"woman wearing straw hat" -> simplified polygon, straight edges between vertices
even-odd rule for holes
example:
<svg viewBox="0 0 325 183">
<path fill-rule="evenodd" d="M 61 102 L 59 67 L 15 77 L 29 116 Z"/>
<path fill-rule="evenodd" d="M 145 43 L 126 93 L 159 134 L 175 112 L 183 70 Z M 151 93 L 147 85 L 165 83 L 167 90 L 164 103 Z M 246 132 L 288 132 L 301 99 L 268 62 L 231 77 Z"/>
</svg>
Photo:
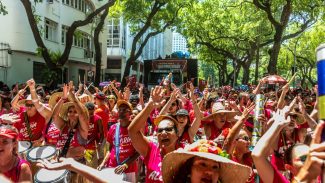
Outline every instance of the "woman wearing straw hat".
<svg viewBox="0 0 325 183">
<path fill-rule="evenodd" d="M 161 166 L 162 160 L 166 154 L 175 150 L 178 137 L 177 134 L 177 130 L 176 126 L 177 122 L 173 117 L 167 116 L 158 117 L 155 121 L 157 125 L 157 133 L 158 145 L 150 141 L 143 135 L 142 130 L 144 126 L 146 121 L 150 114 L 154 109 L 164 105 L 165 101 L 163 99 L 164 91 L 162 87 L 157 86 L 151 90 L 151 95 L 148 103 L 144 109 L 139 113 L 131 123 L 128 128 L 130 138 L 134 147 L 144 159 L 143 161 L 147 168 L 146 177 L 146 183 L 162 183 Z"/>
<path fill-rule="evenodd" d="M 229 121 L 234 119 L 234 118 L 238 113 L 237 111 L 233 111 L 227 110 L 225 108 L 221 102 L 217 102 L 213 104 L 212 109 L 212 114 L 208 116 L 203 118 L 202 121 L 205 121 L 212 120 L 212 122 L 205 124 L 204 125 L 205 132 L 207 139 L 212 140 L 216 139 L 222 132 L 223 129 L 231 127 L 231 125 L 229 122 Z"/>
<path fill-rule="evenodd" d="M 49 121 L 52 115 L 52 110 L 40 102 L 36 92 L 35 85 L 35 80 L 31 79 L 27 81 L 27 85 L 29 88 L 31 94 L 25 99 L 18 102 L 17 98 L 24 93 L 24 89 L 18 92 L 17 96 L 13 99 L 12 104 L 14 108 L 19 108 L 20 110 L 19 121 L 15 122 L 14 126 L 18 129 L 19 133 L 18 139 L 21 141 L 32 141 L 33 146 L 38 146 L 42 144 L 43 139 L 43 135 L 42 133 L 46 125 Z M 25 105 L 25 108 L 21 107 L 21 105 Z"/>
<path fill-rule="evenodd" d="M 31 182 L 32 180 L 32 174 L 29 163 L 25 160 L 19 157 L 17 153 L 18 149 L 18 143 L 17 139 L 18 135 L 17 129 L 13 127 L 8 125 L 5 125 L 0 127 L 0 173 L 2 174 L 13 182 Z"/>
<path fill-rule="evenodd" d="M 53 118 L 54 122 L 58 129 L 60 129 L 61 133 L 57 143 L 57 147 L 60 151 L 60 157 L 70 157 L 75 159 L 80 162 L 85 163 L 84 156 L 84 152 L 85 148 L 84 146 L 87 142 L 88 131 L 89 127 L 89 118 L 87 109 L 81 104 L 74 94 L 74 87 L 72 82 L 70 80 L 69 86 L 65 84 L 63 88 L 63 96 L 58 102 L 55 106 L 53 112 Z M 70 102 L 63 104 L 68 98 L 68 94 L 72 98 L 72 102 Z M 73 175 L 73 179 L 78 180 L 78 176 Z"/>
<path fill-rule="evenodd" d="M 188 146 L 184 149 L 179 149 L 168 154 L 165 157 L 162 164 L 162 169 L 163 181 L 166 183 L 198 183 L 205 182 L 216 183 L 220 181 L 227 183 L 244 183 L 248 178 L 251 172 L 250 167 L 237 163 L 227 158 L 229 155 L 221 150 L 213 141 L 205 140 L 201 140 L 197 142 Z"/>
</svg>

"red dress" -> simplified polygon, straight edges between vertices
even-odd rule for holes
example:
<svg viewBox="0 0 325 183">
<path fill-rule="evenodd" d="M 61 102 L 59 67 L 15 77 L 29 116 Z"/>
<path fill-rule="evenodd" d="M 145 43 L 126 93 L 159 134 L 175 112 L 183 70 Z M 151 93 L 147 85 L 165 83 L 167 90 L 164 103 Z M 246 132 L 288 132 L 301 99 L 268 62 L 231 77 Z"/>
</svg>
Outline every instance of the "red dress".
<svg viewBox="0 0 325 183">
<path fill-rule="evenodd" d="M 16 183 L 17 182 L 18 182 L 20 177 L 21 167 L 23 164 L 27 164 L 29 166 L 31 165 L 25 160 L 19 157 L 18 156 L 19 160 L 19 161 L 17 165 L 10 170 L 6 172 L 3 173 L 5 177 L 6 177 L 11 180 L 11 181 Z"/>
</svg>

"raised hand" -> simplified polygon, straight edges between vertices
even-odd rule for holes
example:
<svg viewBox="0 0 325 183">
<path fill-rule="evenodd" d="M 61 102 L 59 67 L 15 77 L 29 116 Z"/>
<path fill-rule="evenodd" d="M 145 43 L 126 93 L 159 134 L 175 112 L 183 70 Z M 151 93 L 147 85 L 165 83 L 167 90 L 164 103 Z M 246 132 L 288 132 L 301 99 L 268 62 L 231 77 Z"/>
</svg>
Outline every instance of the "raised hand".
<svg viewBox="0 0 325 183">
<path fill-rule="evenodd" d="M 34 79 L 31 79 L 26 82 L 26 83 L 31 90 L 34 89 L 35 89 L 35 83 Z"/>
<path fill-rule="evenodd" d="M 251 103 L 248 107 L 246 107 L 242 113 L 241 118 L 243 119 L 247 119 L 251 111 L 255 108 L 256 104 L 255 103 Z"/>
<path fill-rule="evenodd" d="M 66 84 L 64 84 L 63 87 L 63 94 L 62 98 L 65 99 L 67 99 L 69 92 L 69 86 Z"/>
<path fill-rule="evenodd" d="M 73 94 L 74 94 L 74 88 L 73 81 L 70 81 L 68 85 L 69 86 L 68 89 L 69 87 L 69 92 Z"/>
<path fill-rule="evenodd" d="M 288 116 L 289 111 L 290 113 L 290 108 L 287 106 L 282 109 L 279 109 L 275 112 L 273 116 L 274 121 L 274 125 L 275 124 L 282 127 L 285 126 L 289 125 L 290 121 L 291 121 L 290 116 Z"/>
<path fill-rule="evenodd" d="M 152 102 L 153 106 L 156 107 L 156 108 L 161 106 L 165 104 L 166 100 L 163 99 L 164 93 L 164 91 L 162 87 L 160 86 L 155 86 L 155 87 L 151 89 L 151 93 L 150 97 L 149 102 Z"/>
</svg>

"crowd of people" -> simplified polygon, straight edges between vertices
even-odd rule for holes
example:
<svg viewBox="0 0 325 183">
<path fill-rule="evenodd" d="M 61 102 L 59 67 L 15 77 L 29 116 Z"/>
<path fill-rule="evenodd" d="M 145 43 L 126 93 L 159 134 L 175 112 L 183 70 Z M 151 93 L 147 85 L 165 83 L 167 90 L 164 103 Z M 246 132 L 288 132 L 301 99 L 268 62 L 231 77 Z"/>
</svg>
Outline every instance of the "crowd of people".
<svg viewBox="0 0 325 183">
<path fill-rule="evenodd" d="M 111 82 L 102 88 L 95 88 L 91 92 L 88 85 L 80 83 L 76 88 L 72 81 L 56 90 L 50 91 L 37 84 L 32 78 L 25 83 L 13 85 L 11 90 L 4 84 L 0 82 L 0 166 L 0 182 L 108 182 L 185 183 L 250 182 L 280 183 L 295 182 L 322 182 L 325 168 L 325 147 L 323 130 L 325 123 L 317 118 L 319 111 L 317 101 L 317 85 L 311 89 L 295 88 L 290 87 L 290 82 L 275 87 L 266 83 L 265 77 L 257 85 L 245 88 L 234 88 L 227 86 L 217 88 L 205 87 L 202 92 L 189 81 L 178 87 L 170 81 L 163 82 L 147 91 L 141 83 L 134 87 L 119 88 L 116 82 Z"/>
</svg>

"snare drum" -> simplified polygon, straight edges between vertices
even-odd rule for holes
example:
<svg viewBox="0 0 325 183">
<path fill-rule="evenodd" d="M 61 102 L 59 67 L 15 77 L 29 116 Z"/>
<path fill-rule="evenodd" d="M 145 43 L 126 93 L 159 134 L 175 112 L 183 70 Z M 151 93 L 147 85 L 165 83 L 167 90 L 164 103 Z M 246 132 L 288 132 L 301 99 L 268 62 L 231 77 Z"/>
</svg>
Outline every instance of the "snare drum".
<svg viewBox="0 0 325 183">
<path fill-rule="evenodd" d="M 55 159 L 57 154 L 55 153 L 57 152 L 55 147 L 51 146 L 41 146 L 39 147 L 35 147 L 30 150 L 27 155 L 27 160 L 31 163 L 32 171 L 35 174 L 39 168 L 36 165 L 37 160 L 44 159 L 50 160 Z"/>
<path fill-rule="evenodd" d="M 37 183 L 69 183 L 70 181 L 71 174 L 70 171 L 66 170 L 49 170 L 42 168 L 35 174 L 34 178 L 34 182 Z"/>
<path fill-rule="evenodd" d="M 32 147 L 32 143 L 28 141 L 18 141 L 18 152 L 21 158 L 22 158 L 26 160 L 27 157 L 26 156 L 28 152 Z"/>
</svg>

